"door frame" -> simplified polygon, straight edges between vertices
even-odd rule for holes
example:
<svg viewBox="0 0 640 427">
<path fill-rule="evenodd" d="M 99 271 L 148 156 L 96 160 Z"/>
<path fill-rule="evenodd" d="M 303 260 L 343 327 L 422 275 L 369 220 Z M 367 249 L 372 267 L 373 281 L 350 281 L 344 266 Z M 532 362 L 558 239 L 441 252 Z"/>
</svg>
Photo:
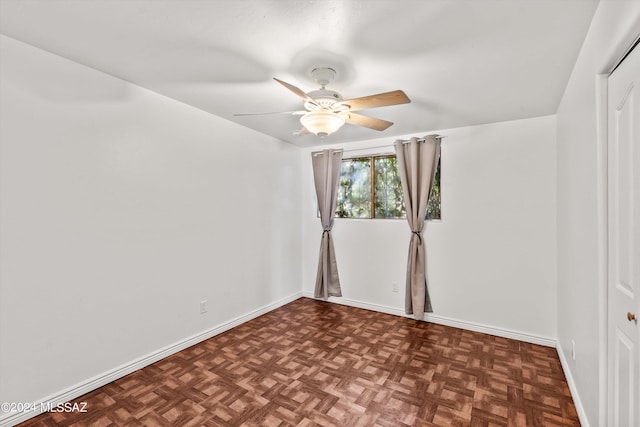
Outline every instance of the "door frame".
<svg viewBox="0 0 640 427">
<path fill-rule="evenodd" d="M 599 287 L 598 292 L 599 302 L 598 306 L 599 324 L 598 328 L 599 336 L 599 381 L 601 385 L 598 392 L 599 404 L 599 425 L 607 426 L 610 411 L 608 395 L 610 390 L 609 375 L 609 350 L 608 315 L 609 309 L 608 259 L 609 253 L 608 228 L 608 211 L 609 207 L 608 192 L 608 152 L 609 148 L 608 129 L 608 81 L 609 77 L 634 48 L 640 50 L 640 34 L 634 34 L 633 43 L 622 46 L 624 54 L 618 56 L 614 62 L 609 62 L 608 70 L 604 73 L 596 75 L 596 118 L 597 140 L 597 172 L 596 185 L 598 226 L 597 224 L 598 260 L 598 279 Z"/>
<path fill-rule="evenodd" d="M 598 324 L 599 348 L 598 381 L 600 385 L 598 392 L 599 410 L 598 426 L 606 426 L 608 421 L 608 365 L 609 361 L 608 346 L 608 242 L 608 150 L 608 78 L 610 73 L 596 75 L 596 98 L 597 160 L 597 176 L 596 180 L 597 210 L 598 223 L 597 228 L 598 256 L 598 296 L 599 300 L 598 307 L 599 320 Z"/>
</svg>

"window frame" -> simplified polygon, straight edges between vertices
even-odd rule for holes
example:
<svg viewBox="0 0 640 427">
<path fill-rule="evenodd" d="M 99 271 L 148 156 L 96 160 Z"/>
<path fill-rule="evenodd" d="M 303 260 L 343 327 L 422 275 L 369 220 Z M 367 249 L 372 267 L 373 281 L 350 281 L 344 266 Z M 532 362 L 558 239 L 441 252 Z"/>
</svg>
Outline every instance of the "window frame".
<svg viewBox="0 0 640 427">
<path fill-rule="evenodd" d="M 406 208 L 405 211 L 405 217 L 375 217 L 375 207 L 376 199 L 375 194 L 376 182 L 375 161 L 376 159 L 395 158 L 397 164 L 397 158 L 396 154 L 391 153 L 389 154 L 370 155 L 371 167 L 371 198 L 370 202 L 371 216 L 369 219 L 387 219 L 406 220 Z M 400 184 L 400 189 L 402 192 L 402 184 Z M 404 199 L 403 202 L 404 205 Z"/>
<path fill-rule="evenodd" d="M 370 216 L 365 218 L 359 217 L 344 217 L 336 216 L 336 218 L 349 219 L 406 219 L 406 213 L 404 217 L 375 217 L 376 210 L 375 207 L 376 197 L 375 199 L 376 190 L 376 185 L 375 160 L 381 158 L 396 158 L 396 154 L 391 153 L 385 154 L 374 154 L 362 156 L 351 157 L 343 158 L 342 161 L 357 161 L 368 160 L 370 165 L 369 184 L 370 189 L 369 192 L 370 196 L 369 207 Z"/>
<path fill-rule="evenodd" d="M 375 217 L 375 201 L 376 203 L 375 193 L 376 176 L 375 169 L 375 159 L 380 158 L 393 158 L 397 159 L 397 155 L 394 153 L 378 153 L 372 154 L 341 158 L 341 166 L 343 161 L 349 161 L 368 160 L 370 163 L 370 178 L 370 198 L 369 202 L 370 216 L 368 217 L 342 216 L 337 215 L 338 206 L 336 206 L 335 219 L 372 220 L 406 220 L 406 209 L 403 217 Z M 428 218 L 428 210 L 425 214 L 425 221 L 442 221 L 442 214 L 441 199 L 442 195 L 441 182 L 442 178 L 441 173 L 441 158 L 439 158 L 436 168 L 440 169 L 440 218 Z M 434 180 L 437 172 L 438 169 L 434 173 Z"/>
<path fill-rule="evenodd" d="M 369 220 L 374 219 L 372 210 L 374 201 L 373 195 L 374 189 L 373 184 L 374 180 L 372 178 L 373 163 L 371 161 L 374 155 L 365 155 L 361 156 L 341 158 L 338 191 L 336 198 L 339 193 L 340 189 L 340 182 L 342 175 L 342 168 L 343 162 L 347 161 L 370 160 L 369 175 L 369 209 L 370 217 L 344 216 L 340 216 L 337 214 L 338 210 L 338 204 L 336 204 L 336 211 L 334 212 L 335 218 L 344 219 Z"/>
</svg>

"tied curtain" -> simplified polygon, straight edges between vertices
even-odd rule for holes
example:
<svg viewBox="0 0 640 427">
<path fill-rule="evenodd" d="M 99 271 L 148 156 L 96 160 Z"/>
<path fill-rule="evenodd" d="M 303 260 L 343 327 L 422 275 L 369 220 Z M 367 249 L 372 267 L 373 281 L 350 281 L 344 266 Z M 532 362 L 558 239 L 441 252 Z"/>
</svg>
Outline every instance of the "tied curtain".
<svg viewBox="0 0 640 427">
<path fill-rule="evenodd" d="M 425 312 L 432 312 L 431 301 L 427 290 L 426 256 L 425 244 L 422 234 L 424 228 L 427 204 L 438 162 L 440 155 L 440 139 L 435 135 L 430 135 L 420 139 L 413 137 L 408 141 L 397 140 L 394 144 L 400 174 L 407 219 L 412 234 L 410 240 L 408 255 L 406 279 L 405 312 L 409 314 L 413 314 L 415 319 L 422 319 Z"/>
<path fill-rule="evenodd" d="M 315 186 L 321 222 L 323 228 L 314 295 L 317 298 L 327 298 L 331 296 L 342 296 L 334 248 L 331 233 L 337 202 L 337 194 L 339 182 L 343 150 L 326 149 L 322 151 L 312 153 L 312 161 Z"/>
</svg>

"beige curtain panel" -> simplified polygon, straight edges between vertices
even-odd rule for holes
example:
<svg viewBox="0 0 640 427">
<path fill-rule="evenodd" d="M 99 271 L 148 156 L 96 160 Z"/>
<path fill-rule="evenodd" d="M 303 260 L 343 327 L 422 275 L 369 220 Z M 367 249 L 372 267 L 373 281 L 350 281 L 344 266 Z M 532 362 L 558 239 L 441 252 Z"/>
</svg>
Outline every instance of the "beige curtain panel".
<svg viewBox="0 0 640 427">
<path fill-rule="evenodd" d="M 337 203 L 337 194 L 339 182 L 343 150 L 327 150 L 312 153 L 312 161 L 315 186 L 323 231 L 321 242 L 314 296 L 325 299 L 331 296 L 342 296 L 334 247 L 331 234 Z"/>
<path fill-rule="evenodd" d="M 412 233 L 409 246 L 407 266 L 406 283 L 405 312 L 413 315 L 415 319 L 422 319 L 425 312 L 433 312 L 427 286 L 426 259 L 426 250 L 422 234 L 424 227 L 427 204 L 438 162 L 440 155 L 440 139 L 434 134 L 420 139 L 412 138 L 408 141 L 399 140 L 394 143 L 401 179 L 407 220 Z"/>
</svg>

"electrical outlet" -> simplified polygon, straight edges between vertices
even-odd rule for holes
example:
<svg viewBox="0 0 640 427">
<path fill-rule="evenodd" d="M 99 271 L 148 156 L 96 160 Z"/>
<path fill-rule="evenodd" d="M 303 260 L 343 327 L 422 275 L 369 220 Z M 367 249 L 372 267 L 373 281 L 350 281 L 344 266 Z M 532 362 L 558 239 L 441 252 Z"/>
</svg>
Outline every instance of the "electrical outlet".
<svg viewBox="0 0 640 427">
<path fill-rule="evenodd" d="M 571 340 L 571 352 L 572 360 L 575 361 L 576 359 L 576 354 L 575 341 L 573 340 Z"/>
<path fill-rule="evenodd" d="M 207 308 L 206 303 L 207 305 L 207 300 L 202 300 L 200 303 L 200 314 L 205 314 L 207 312 Z"/>
<path fill-rule="evenodd" d="M 397 293 L 399 291 L 399 287 L 397 282 L 392 282 L 392 292 Z"/>
</svg>

